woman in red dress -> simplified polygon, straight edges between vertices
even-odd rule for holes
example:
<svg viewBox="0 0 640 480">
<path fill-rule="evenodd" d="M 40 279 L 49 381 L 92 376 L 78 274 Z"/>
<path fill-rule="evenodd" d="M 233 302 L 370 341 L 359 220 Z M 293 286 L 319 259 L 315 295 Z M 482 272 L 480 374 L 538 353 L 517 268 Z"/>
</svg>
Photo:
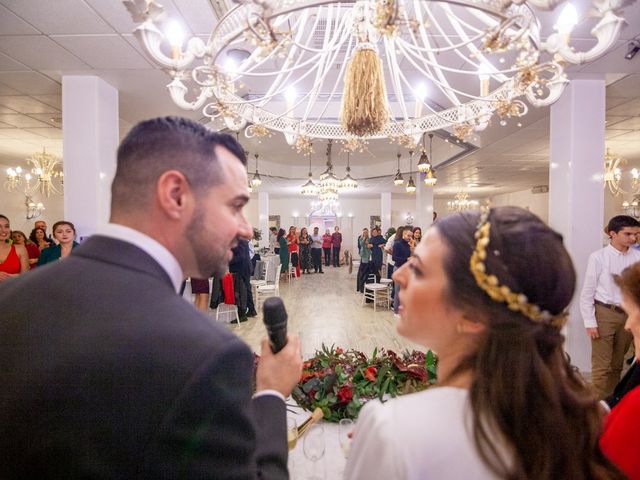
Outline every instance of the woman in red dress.
<svg viewBox="0 0 640 480">
<path fill-rule="evenodd" d="M 5 215 L 0 215 L 0 282 L 4 282 L 8 279 L 18 275 L 29 270 L 29 260 L 26 248 L 22 245 L 15 245 L 10 242 L 11 232 L 9 219 Z"/>
<path fill-rule="evenodd" d="M 631 385 L 625 385 L 625 389 L 630 389 L 613 408 L 606 418 L 604 431 L 600 440 L 600 447 L 605 455 L 624 472 L 627 477 L 632 480 L 640 480 L 640 441 L 638 437 L 638 426 L 640 426 L 640 387 Z M 640 261 L 624 270 L 620 276 L 614 276 L 615 281 L 622 291 L 622 306 L 628 316 L 624 328 L 632 333 L 635 350 L 635 364 L 630 368 L 638 368 L 637 364 L 640 359 Z"/>
<path fill-rule="evenodd" d="M 299 242 L 298 237 L 295 226 L 291 226 L 289 230 L 289 234 L 287 235 L 287 239 L 291 261 L 291 265 L 295 265 L 296 269 L 296 277 L 301 277 L 300 267 Z"/>
</svg>

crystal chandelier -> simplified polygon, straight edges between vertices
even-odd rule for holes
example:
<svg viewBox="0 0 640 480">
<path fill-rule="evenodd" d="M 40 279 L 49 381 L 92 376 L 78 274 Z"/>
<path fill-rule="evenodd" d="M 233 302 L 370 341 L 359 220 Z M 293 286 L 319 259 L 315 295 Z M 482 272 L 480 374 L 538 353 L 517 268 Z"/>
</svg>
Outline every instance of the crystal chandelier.
<svg viewBox="0 0 640 480">
<path fill-rule="evenodd" d="M 422 147 L 421 151 L 422 151 L 419 161 L 417 165 L 417 168 L 420 173 L 426 173 L 431 170 L 432 166 L 429 159 L 430 155 L 427 157 L 425 141 L 426 133 L 422 135 Z M 429 136 L 432 142 L 433 135 L 431 132 Z"/>
<path fill-rule="evenodd" d="M 26 215 L 26 219 L 29 220 L 39 217 L 45 209 L 43 202 L 34 202 L 31 196 L 26 195 L 25 197 Z"/>
<path fill-rule="evenodd" d="M 42 153 L 36 153 L 26 159 L 31 166 L 30 173 L 23 174 L 23 169 L 20 167 L 8 168 L 6 172 L 7 176 L 5 184 L 5 188 L 10 192 L 18 190 L 23 190 L 26 196 L 27 195 L 37 192 L 49 198 L 51 193 L 62 195 L 63 182 L 64 176 L 61 166 L 61 161 L 57 156 L 50 154 L 49 155 L 43 147 Z M 34 180 L 33 184 L 30 183 Z"/>
<path fill-rule="evenodd" d="M 409 152 L 410 163 L 409 174 L 410 176 L 408 182 L 406 186 L 406 192 L 410 194 L 414 194 L 416 190 L 416 186 L 413 179 L 413 175 L 411 174 L 412 162 L 413 154 L 413 150 L 412 150 L 410 151 Z"/>
<path fill-rule="evenodd" d="M 447 204 L 449 211 L 456 212 L 460 212 L 471 209 L 477 209 L 479 206 L 479 202 L 476 200 L 469 200 L 469 194 L 465 192 L 459 192 L 455 195 L 455 199 L 452 201 L 448 201 Z"/>
<path fill-rule="evenodd" d="M 258 162 L 259 154 L 256 153 L 254 156 L 256 161 L 256 170 L 251 180 L 251 183 L 252 187 L 257 188 L 262 184 L 262 181 L 258 171 Z"/>
<path fill-rule="evenodd" d="M 640 194 L 635 194 L 630 202 L 625 200 L 622 204 L 622 208 L 625 213 L 634 217 L 635 218 L 640 218 Z"/>
<path fill-rule="evenodd" d="M 358 183 L 350 174 L 350 152 L 347 152 L 347 162 L 346 173 L 345 177 L 341 180 L 340 184 L 340 188 L 344 190 L 353 190 L 358 187 Z"/>
<path fill-rule="evenodd" d="M 332 145 L 332 141 L 328 140 L 327 149 L 326 153 L 327 157 L 327 169 L 320 175 L 319 190 L 319 199 L 322 201 L 338 201 L 338 189 L 342 182 L 337 178 L 333 172 L 333 167 L 331 157 Z"/>
<path fill-rule="evenodd" d="M 437 179 L 435 169 L 432 164 L 429 164 L 429 168 L 426 173 L 424 180 L 424 185 L 432 187 L 437 183 Z M 433 159 L 432 151 L 433 135 L 431 132 L 429 135 L 430 140 L 429 147 L 429 158 Z"/>
<path fill-rule="evenodd" d="M 401 154 L 399 153 L 397 154 L 398 166 L 397 171 L 394 178 L 394 185 L 396 186 L 400 186 L 404 185 L 404 180 L 402 175 L 400 171 L 400 162 Z"/>
<path fill-rule="evenodd" d="M 207 118 L 221 118 L 229 128 L 237 130 L 249 124 L 257 128 L 282 132 L 290 145 L 296 145 L 300 138 L 384 138 L 413 136 L 417 141 L 422 133 L 450 127 L 466 133 L 483 130 L 494 116 L 504 119 L 525 114 L 529 104 L 537 107 L 550 105 L 558 99 L 568 82 L 564 67 L 591 62 L 613 47 L 625 22 L 621 11 L 635 0 L 594 0 L 587 19 L 594 40 L 587 51 L 580 51 L 576 42 L 571 42 L 571 31 L 578 21 L 575 8 L 563 0 L 496 1 L 492 0 L 444 0 L 436 3 L 423 0 L 358 0 L 350 3 L 339 0 L 242 0 L 237 7 L 227 13 L 215 27 L 206 43 L 195 35 L 184 46 L 183 35 L 158 29 L 164 9 L 153 0 L 125 0 L 125 4 L 137 25 L 134 34 L 152 59 L 173 76 L 168 88 L 174 103 L 187 110 L 201 110 Z M 359 98 L 367 103 L 372 93 L 384 95 L 355 126 L 345 120 L 344 105 L 355 104 Z M 561 4 L 566 4 L 550 36 L 543 38 L 541 23 L 534 10 L 551 11 Z M 372 66 L 363 82 L 345 81 L 351 71 L 364 63 Z M 246 52 L 241 61 L 229 61 L 231 50 Z M 247 95 L 244 85 L 251 87 L 252 95 Z M 196 97 L 187 99 L 191 91 Z"/>
</svg>

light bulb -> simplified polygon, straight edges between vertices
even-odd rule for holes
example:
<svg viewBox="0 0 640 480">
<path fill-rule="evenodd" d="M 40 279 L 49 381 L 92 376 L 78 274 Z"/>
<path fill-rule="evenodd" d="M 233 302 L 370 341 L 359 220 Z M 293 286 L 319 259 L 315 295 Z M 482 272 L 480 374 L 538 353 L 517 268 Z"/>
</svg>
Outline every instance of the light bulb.
<svg viewBox="0 0 640 480">
<path fill-rule="evenodd" d="M 166 32 L 166 36 L 169 43 L 173 48 L 181 49 L 185 37 L 184 32 L 180 24 L 176 21 L 169 22 Z"/>
<path fill-rule="evenodd" d="M 558 32 L 565 35 L 569 35 L 578 22 L 578 16 L 576 8 L 570 3 L 567 3 L 563 9 L 556 23 L 555 27 Z"/>
</svg>

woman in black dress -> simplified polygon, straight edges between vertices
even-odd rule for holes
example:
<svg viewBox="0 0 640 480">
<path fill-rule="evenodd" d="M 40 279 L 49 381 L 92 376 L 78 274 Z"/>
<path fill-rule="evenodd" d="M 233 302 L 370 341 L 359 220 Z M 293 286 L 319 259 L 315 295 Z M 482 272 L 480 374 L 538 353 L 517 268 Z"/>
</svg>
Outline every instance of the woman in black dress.
<svg viewBox="0 0 640 480">
<path fill-rule="evenodd" d="M 301 269 L 303 273 L 311 273 L 310 270 L 312 268 L 311 253 L 310 249 L 311 247 L 311 239 L 308 234 L 307 228 L 303 227 L 301 230 L 299 240 Z"/>
</svg>

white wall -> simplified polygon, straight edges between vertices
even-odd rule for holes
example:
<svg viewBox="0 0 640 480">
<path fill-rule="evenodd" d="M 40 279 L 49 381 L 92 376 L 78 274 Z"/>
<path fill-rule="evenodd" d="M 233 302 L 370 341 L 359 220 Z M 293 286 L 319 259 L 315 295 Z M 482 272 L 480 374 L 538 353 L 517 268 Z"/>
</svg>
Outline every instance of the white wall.
<svg viewBox="0 0 640 480">
<path fill-rule="evenodd" d="M 528 210 L 536 215 L 546 223 L 548 223 L 549 213 L 549 193 L 533 194 L 530 189 L 521 191 L 513 192 L 505 194 L 497 195 L 490 197 L 491 202 L 491 206 L 495 207 L 500 206 L 517 206 Z"/>
<path fill-rule="evenodd" d="M 10 220 L 11 226 L 13 230 L 21 230 L 28 236 L 33 228 L 35 220 L 45 220 L 48 226 L 48 234 L 50 234 L 52 225 L 57 221 L 64 219 L 73 222 L 73 219 L 65 219 L 63 209 L 63 196 L 53 195 L 48 198 L 43 198 L 39 195 L 34 195 L 32 199 L 36 202 L 42 202 L 45 206 L 45 210 L 40 218 L 27 220 L 24 194 L 16 192 L 7 192 L 4 188 L 0 188 L 0 214 L 7 216 Z"/>
</svg>

